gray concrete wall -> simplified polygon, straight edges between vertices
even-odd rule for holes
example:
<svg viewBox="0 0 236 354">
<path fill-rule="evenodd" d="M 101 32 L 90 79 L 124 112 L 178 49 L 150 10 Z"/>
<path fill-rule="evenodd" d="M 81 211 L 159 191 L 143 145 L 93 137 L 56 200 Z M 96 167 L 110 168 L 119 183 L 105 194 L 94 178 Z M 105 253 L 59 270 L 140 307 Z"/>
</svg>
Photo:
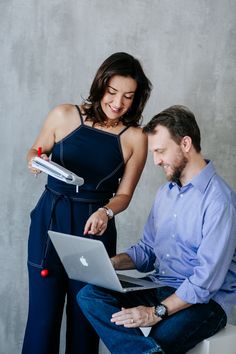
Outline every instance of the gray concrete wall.
<svg viewBox="0 0 236 354">
<path fill-rule="evenodd" d="M 27 312 L 28 291 L 27 284 L 26 254 L 29 214 L 40 194 L 46 178 L 42 176 L 36 180 L 28 173 L 25 161 L 26 151 L 33 142 L 48 111 L 57 104 L 65 102 L 79 103 L 82 96 L 86 97 L 92 79 L 98 66 L 110 54 L 117 51 L 128 51 L 140 59 L 154 86 L 152 95 L 144 114 L 145 123 L 154 114 L 172 104 L 185 104 L 195 112 L 201 128 L 205 155 L 213 160 L 221 175 L 236 189 L 236 117 L 236 85 L 235 81 L 236 65 L 236 2 L 232 0 L 88 0 L 0 0 L 0 7 L 0 152 L 0 197 L 0 267 L 1 271 L 0 294 L 0 354 L 20 354 Z M 152 203 L 157 186 L 164 181 L 161 172 L 153 166 L 150 157 L 130 207 L 118 217 L 119 241 L 119 251 L 139 239 L 148 211 Z M 62 333 L 61 354 L 64 346 L 64 327 Z M 101 353 L 107 352 L 102 346 Z"/>
</svg>

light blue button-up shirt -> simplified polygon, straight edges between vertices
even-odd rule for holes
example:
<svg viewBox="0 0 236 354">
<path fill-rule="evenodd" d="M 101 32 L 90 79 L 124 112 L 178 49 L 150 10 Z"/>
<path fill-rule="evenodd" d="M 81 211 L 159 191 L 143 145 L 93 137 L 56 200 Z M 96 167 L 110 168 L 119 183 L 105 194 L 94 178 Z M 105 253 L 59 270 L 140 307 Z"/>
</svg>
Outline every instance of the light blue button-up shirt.
<svg viewBox="0 0 236 354">
<path fill-rule="evenodd" d="M 176 288 L 176 295 L 184 301 L 191 304 L 200 303 L 207 303 L 211 298 L 219 303 L 228 315 L 232 312 L 232 306 L 236 304 L 236 194 L 216 172 L 212 162 L 208 162 L 205 168 L 186 185 L 181 187 L 174 183 L 167 183 L 159 189 L 154 203 L 145 226 L 143 236 L 139 243 L 133 246 L 126 251 L 135 263 L 138 270 L 142 272 L 154 271 L 150 276 L 152 280 L 162 285 L 168 285 Z"/>
</svg>

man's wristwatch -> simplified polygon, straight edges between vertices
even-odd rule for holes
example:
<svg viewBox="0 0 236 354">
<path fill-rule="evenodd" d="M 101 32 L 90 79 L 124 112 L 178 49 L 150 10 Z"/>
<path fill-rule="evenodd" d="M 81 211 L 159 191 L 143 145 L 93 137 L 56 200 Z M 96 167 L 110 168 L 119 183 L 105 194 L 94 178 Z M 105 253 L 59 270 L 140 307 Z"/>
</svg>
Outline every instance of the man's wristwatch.
<svg viewBox="0 0 236 354">
<path fill-rule="evenodd" d="M 158 305 L 156 306 L 154 311 L 156 316 L 162 318 L 162 319 L 166 319 L 168 316 L 168 311 L 167 307 L 163 304 Z"/>
<path fill-rule="evenodd" d="M 102 207 L 97 210 L 101 210 L 105 211 L 106 214 L 109 220 L 113 218 L 114 214 L 112 210 L 109 208 L 105 206 Z"/>
</svg>

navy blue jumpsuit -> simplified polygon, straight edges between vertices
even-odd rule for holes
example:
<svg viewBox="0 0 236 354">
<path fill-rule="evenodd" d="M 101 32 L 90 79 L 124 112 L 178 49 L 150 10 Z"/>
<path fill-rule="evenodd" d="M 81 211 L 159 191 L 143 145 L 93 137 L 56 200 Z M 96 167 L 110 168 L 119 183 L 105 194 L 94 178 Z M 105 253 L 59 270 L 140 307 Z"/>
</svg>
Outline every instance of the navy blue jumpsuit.
<svg viewBox="0 0 236 354">
<path fill-rule="evenodd" d="M 52 152 L 52 160 L 56 162 L 84 178 L 85 184 L 80 187 L 77 194 L 75 185 L 70 185 L 49 176 L 45 189 L 36 206 L 31 213 L 31 221 L 28 245 L 29 297 L 29 312 L 22 352 L 24 354 L 59 354 L 59 348 L 60 330 L 65 298 L 67 294 L 66 317 L 66 354 L 96 354 L 98 350 L 98 337 L 83 315 L 76 301 L 76 295 L 84 283 L 68 279 L 64 269 L 47 234 L 48 229 L 52 230 L 82 236 L 85 224 L 90 215 L 100 207 L 106 204 L 116 191 L 124 171 L 124 163 L 120 140 L 120 136 L 128 127 L 124 128 L 118 136 L 83 124 L 83 119 L 78 107 L 77 107 L 81 121 L 81 125 L 67 136 L 54 145 Z M 116 230 L 114 218 L 108 222 L 108 228 L 102 236 L 86 236 L 101 240 L 104 244 L 110 257 L 116 254 Z M 49 276 L 41 278 L 40 271 L 45 268 L 49 270 Z"/>
</svg>

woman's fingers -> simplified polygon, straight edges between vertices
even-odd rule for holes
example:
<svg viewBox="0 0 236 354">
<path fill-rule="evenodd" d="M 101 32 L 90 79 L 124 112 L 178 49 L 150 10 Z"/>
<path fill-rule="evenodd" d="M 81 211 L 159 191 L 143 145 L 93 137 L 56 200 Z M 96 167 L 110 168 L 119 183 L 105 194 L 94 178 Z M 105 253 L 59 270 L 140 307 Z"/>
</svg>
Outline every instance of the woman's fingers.
<svg viewBox="0 0 236 354">
<path fill-rule="evenodd" d="M 101 235 L 103 234 L 107 227 L 107 220 L 106 216 L 104 217 L 103 213 L 101 213 L 98 211 L 94 212 L 87 221 L 84 228 L 84 235 L 88 234 Z"/>
</svg>

